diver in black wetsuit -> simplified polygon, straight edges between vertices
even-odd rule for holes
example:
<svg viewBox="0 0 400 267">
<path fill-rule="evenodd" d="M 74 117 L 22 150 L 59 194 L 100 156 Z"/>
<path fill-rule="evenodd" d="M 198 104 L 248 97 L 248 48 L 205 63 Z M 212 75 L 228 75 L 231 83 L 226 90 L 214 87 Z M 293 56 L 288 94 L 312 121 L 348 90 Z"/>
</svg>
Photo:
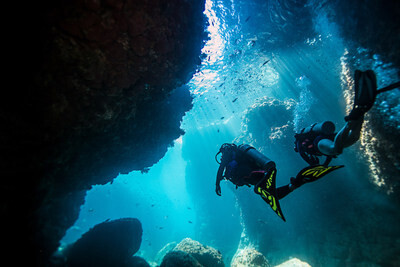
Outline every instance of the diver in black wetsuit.
<svg viewBox="0 0 400 267">
<path fill-rule="evenodd" d="M 220 180 L 227 179 L 237 186 L 236 187 L 245 185 L 249 186 L 252 185 L 256 186 L 264 177 L 266 173 L 274 169 L 275 169 L 275 163 L 256 150 L 256 149 L 248 145 L 241 145 L 237 146 L 234 144 L 229 144 L 227 143 L 222 145 L 218 153 L 222 153 L 220 164 L 217 174 L 216 183 L 216 190 L 217 195 L 221 196 Z M 278 194 L 278 198 L 280 199 L 290 193 L 295 188 L 290 184 L 288 185 L 277 188 Z M 250 149 L 257 157 L 256 159 L 247 154 Z"/>
<path fill-rule="evenodd" d="M 305 183 L 314 181 L 322 177 L 332 171 L 343 166 L 335 166 L 327 167 L 320 165 L 311 168 L 308 167 L 300 171 L 295 178 L 291 177 L 290 184 L 276 188 L 276 174 L 277 172 L 275 163 L 253 147 L 246 145 L 241 145 L 237 146 L 234 144 L 224 143 L 215 157 L 220 165 L 217 172 L 216 182 L 216 186 L 215 190 L 217 195 L 221 196 L 221 189 L 220 184 L 221 180 L 226 179 L 232 182 L 236 187 L 245 185 L 249 186 L 254 185 L 254 189 L 255 193 L 260 195 L 264 201 L 268 203 L 278 216 L 285 220 L 280 207 L 279 200 L 285 197 L 291 192 Z M 221 161 L 218 161 L 217 156 L 222 153 Z"/>
<path fill-rule="evenodd" d="M 344 148 L 351 146 L 359 140 L 365 113 L 370 110 L 373 105 L 376 98 L 377 94 L 400 87 L 400 82 L 398 82 L 377 91 L 377 83 L 375 74 L 371 69 L 364 72 L 357 70 L 355 72 L 355 96 L 353 108 L 349 115 L 345 117 L 346 124 L 338 133 L 334 133 L 335 127 L 333 123 L 329 121 L 316 124 L 304 129 L 299 133 L 295 135 L 295 151 L 299 153 L 304 160 L 312 166 L 320 163 L 318 157 L 326 155 L 326 159 L 323 165 L 327 166 L 333 158 L 342 153 Z"/>
<path fill-rule="evenodd" d="M 320 164 L 319 157 L 326 156 L 326 158 L 323 165 L 327 166 L 336 155 L 326 155 L 321 152 L 318 147 L 319 142 L 324 139 L 329 140 L 333 142 L 336 135 L 335 130 L 335 125 L 330 121 L 326 121 L 321 123 L 316 123 L 307 128 L 303 128 L 300 132 L 295 134 L 295 145 L 294 150 L 299 153 L 302 158 L 311 166 Z"/>
</svg>

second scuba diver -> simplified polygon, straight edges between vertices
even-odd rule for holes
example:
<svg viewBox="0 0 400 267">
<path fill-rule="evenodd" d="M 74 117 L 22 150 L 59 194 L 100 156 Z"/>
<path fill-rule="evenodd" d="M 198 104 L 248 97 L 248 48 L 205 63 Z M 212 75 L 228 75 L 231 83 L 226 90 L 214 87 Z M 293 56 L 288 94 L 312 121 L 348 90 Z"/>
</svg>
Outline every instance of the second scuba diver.
<svg viewBox="0 0 400 267">
<path fill-rule="evenodd" d="M 245 185 L 249 186 L 253 185 L 255 193 L 261 196 L 264 201 L 270 205 L 273 210 L 279 217 L 285 221 L 285 218 L 280 207 L 279 200 L 286 196 L 295 189 L 306 183 L 314 181 L 335 170 L 344 166 L 330 166 L 330 167 L 319 165 L 306 167 L 299 172 L 296 177 L 292 177 L 289 184 L 276 189 L 276 176 L 277 170 L 274 162 L 254 148 L 246 144 L 238 146 L 234 144 L 224 143 L 215 157 L 220 165 L 218 169 L 216 180 L 216 190 L 217 195 L 221 196 L 221 189 L 220 184 L 221 180 L 226 179 L 232 182 L 236 187 Z M 222 156 L 219 162 L 217 156 L 221 153 Z"/>
<path fill-rule="evenodd" d="M 295 134 L 295 151 L 299 153 L 302 158 L 311 166 L 318 165 L 320 156 L 327 156 L 323 165 L 327 166 L 333 158 L 342 153 L 344 148 L 351 146 L 359 140 L 365 113 L 369 111 L 372 107 L 376 98 L 377 94 L 400 87 L 400 81 L 377 91 L 377 87 L 376 74 L 371 70 L 364 71 L 356 70 L 354 79 L 355 81 L 355 95 L 353 108 L 348 116 L 345 117 L 346 124 L 338 133 L 334 133 L 335 129 L 333 122 L 327 121 L 320 123 L 316 123 L 307 128 L 303 128 L 300 133 Z"/>
</svg>

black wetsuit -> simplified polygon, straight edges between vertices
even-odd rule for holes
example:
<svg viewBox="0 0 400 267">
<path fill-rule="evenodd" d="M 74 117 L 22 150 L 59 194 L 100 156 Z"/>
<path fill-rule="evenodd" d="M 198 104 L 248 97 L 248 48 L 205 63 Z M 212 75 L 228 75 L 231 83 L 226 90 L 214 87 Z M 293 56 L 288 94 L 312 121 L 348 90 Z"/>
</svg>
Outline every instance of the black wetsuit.
<svg viewBox="0 0 400 267">
<path fill-rule="evenodd" d="M 220 181 L 225 178 L 227 179 L 237 186 L 250 185 L 256 186 L 264 177 L 269 170 L 265 170 L 261 169 L 242 152 L 238 148 L 233 148 L 223 154 L 221 159 L 221 163 L 217 173 L 216 184 L 219 185 Z M 289 185 L 286 185 L 281 187 L 277 188 L 277 195 L 278 199 L 283 198 L 291 192 Z"/>
</svg>

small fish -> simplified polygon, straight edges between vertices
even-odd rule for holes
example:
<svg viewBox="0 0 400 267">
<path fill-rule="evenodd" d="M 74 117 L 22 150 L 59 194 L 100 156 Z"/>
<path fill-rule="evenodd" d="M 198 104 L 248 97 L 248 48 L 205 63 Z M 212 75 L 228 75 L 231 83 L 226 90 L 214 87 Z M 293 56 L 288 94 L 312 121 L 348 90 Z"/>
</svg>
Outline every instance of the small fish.
<svg viewBox="0 0 400 267">
<path fill-rule="evenodd" d="M 218 134 L 220 131 L 218 128 L 217 130 Z"/>
<path fill-rule="evenodd" d="M 233 103 L 237 101 L 238 98 L 236 98 L 232 101 Z"/>
<path fill-rule="evenodd" d="M 151 207 L 154 207 L 155 205 L 156 204 L 152 204 Z"/>
<path fill-rule="evenodd" d="M 221 120 L 225 118 L 226 117 L 222 117 L 220 118 Z"/>
<path fill-rule="evenodd" d="M 250 16 L 248 16 L 245 21 L 246 22 L 252 17 Z"/>
<path fill-rule="evenodd" d="M 160 230 L 164 229 L 164 227 L 159 227 Z"/>
<path fill-rule="evenodd" d="M 264 221 L 260 219 L 256 220 L 260 223 L 267 225 L 268 224 Z"/>
<path fill-rule="evenodd" d="M 192 221 L 188 221 L 188 223 L 192 224 Z"/>
<path fill-rule="evenodd" d="M 93 208 L 89 208 L 88 211 L 89 212 L 93 212 L 95 210 Z"/>
<path fill-rule="evenodd" d="M 191 207 L 187 207 L 188 210 L 191 210 Z"/>
<path fill-rule="evenodd" d="M 262 66 L 266 65 L 269 61 L 270 63 L 270 60 L 268 60 L 264 62 Z"/>
</svg>

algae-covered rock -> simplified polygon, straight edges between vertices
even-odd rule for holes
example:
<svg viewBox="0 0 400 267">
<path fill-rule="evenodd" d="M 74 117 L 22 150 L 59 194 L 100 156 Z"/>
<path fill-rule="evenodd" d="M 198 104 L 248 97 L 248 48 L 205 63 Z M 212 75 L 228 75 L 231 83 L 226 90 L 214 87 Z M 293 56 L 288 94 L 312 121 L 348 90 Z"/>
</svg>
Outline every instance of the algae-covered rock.
<svg viewBox="0 0 400 267">
<path fill-rule="evenodd" d="M 252 248 L 246 248 L 238 251 L 233 258 L 231 263 L 231 267 L 269 267 L 271 266 L 265 256 L 258 251 Z"/>
<path fill-rule="evenodd" d="M 312 266 L 307 263 L 308 262 L 304 262 L 296 258 L 294 258 L 276 266 L 274 267 L 310 267 Z"/>
<path fill-rule="evenodd" d="M 189 238 L 184 238 L 174 249 L 175 251 L 180 250 L 178 251 L 183 251 L 189 254 L 193 257 L 202 265 L 206 267 L 223 267 L 225 266 L 223 261 L 221 252 L 211 247 L 203 245 L 197 241 L 193 240 Z"/>
</svg>

